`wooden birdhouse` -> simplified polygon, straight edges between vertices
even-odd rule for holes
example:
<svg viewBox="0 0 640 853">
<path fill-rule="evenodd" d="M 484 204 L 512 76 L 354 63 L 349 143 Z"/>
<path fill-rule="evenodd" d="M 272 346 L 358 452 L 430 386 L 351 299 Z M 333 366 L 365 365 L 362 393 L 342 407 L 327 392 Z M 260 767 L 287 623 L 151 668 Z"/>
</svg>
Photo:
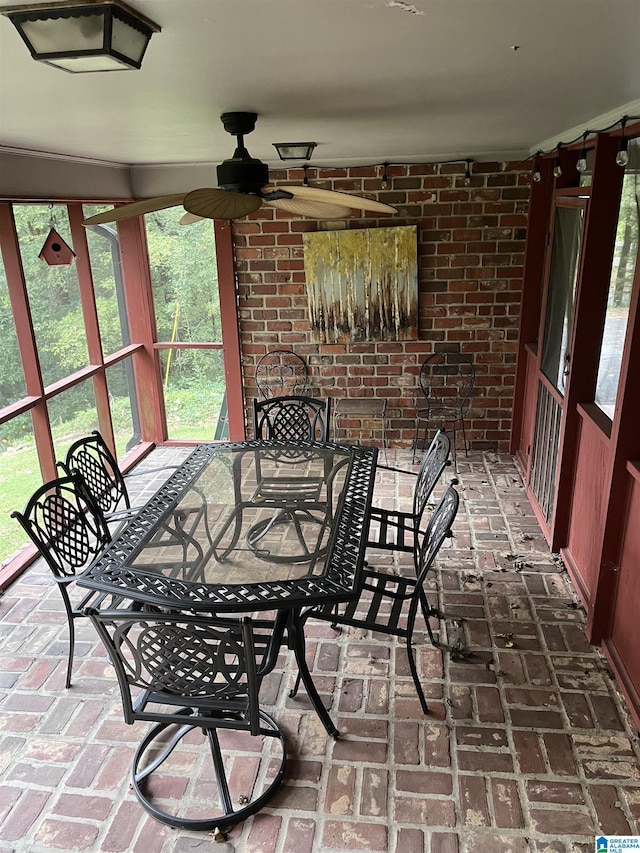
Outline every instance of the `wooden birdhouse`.
<svg viewBox="0 0 640 853">
<path fill-rule="evenodd" d="M 49 266 L 70 266 L 76 256 L 74 252 L 53 227 L 52 227 L 38 256 Z"/>
</svg>

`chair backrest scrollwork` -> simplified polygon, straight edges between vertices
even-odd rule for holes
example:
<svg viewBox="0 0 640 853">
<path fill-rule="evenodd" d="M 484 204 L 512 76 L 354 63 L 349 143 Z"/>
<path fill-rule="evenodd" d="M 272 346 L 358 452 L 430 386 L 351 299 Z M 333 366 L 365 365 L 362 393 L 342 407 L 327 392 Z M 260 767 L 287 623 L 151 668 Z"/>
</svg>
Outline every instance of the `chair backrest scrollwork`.
<svg viewBox="0 0 640 853">
<path fill-rule="evenodd" d="M 416 564 L 417 581 L 418 585 L 423 583 L 429 570 L 445 539 L 452 536 L 452 525 L 457 513 L 459 504 L 459 496 L 452 482 L 446 489 L 437 507 L 433 512 L 417 555 Z"/>
<path fill-rule="evenodd" d="M 123 475 L 116 460 L 99 431 L 93 431 L 90 435 L 82 438 L 73 443 L 67 452 L 64 463 L 58 463 L 59 468 L 68 473 L 78 473 L 103 512 L 107 514 L 123 507 L 130 508 L 130 500 Z"/>
<path fill-rule="evenodd" d="M 106 649 L 116 672 L 122 698 L 125 723 L 131 724 L 137 720 L 187 722 L 196 724 L 209 721 L 218 728 L 245 729 L 253 734 L 260 733 L 259 689 L 268 636 L 255 634 L 251 618 L 198 617 L 185 614 L 166 615 L 100 611 L 88 609 L 88 613 Z M 186 707 L 192 710 L 187 718 L 177 709 Z M 139 701 L 140 690 L 145 699 Z"/>
<path fill-rule="evenodd" d="M 413 497 L 413 514 L 416 521 L 421 517 L 430 496 L 441 474 L 448 462 L 450 451 L 450 441 L 448 437 L 442 430 L 438 430 L 425 454 L 419 470 Z"/>
<path fill-rule="evenodd" d="M 419 377 L 419 385 L 425 397 L 428 409 L 432 412 L 444 410 L 453 414 L 458 419 L 465 417 L 472 403 L 475 381 L 475 371 L 472 360 L 465 354 L 457 352 L 437 352 L 428 357 L 421 366 Z"/>
<path fill-rule="evenodd" d="M 254 438 L 296 442 L 304 442 L 317 441 L 325 443 L 329 441 L 331 397 L 324 400 L 302 396 L 285 396 L 259 401 L 253 400 L 253 416 Z"/>
<path fill-rule="evenodd" d="M 309 378 L 307 364 L 301 357 L 291 350 L 273 350 L 260 358 L 255 369 L 255 379 L 259 392 L 264 399 L 282 396 L 303 395 L 309 391 Z"/>
<path fill-rule="evenodd" d="M 77 473 L 47 482 L 37 489 L 28 502 L 24 512 L 13 511 L 12 517 L 17 519 L 38 549 L 57 579 L 72 577 L 88 566 L 111 540 L 109 530 L 103 514 Z"/>
</svg>

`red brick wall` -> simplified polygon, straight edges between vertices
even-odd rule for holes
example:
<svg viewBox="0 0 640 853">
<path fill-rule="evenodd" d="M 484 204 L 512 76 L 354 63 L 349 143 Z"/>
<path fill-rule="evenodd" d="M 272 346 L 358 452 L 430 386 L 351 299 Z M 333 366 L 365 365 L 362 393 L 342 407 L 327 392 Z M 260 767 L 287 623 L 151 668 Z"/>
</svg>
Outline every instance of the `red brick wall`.
<svg viewBox="0 0 640 853">
<path fill-rule="evenodd" d="M 312 341 L 305 288 L 302 235 L 324 224 L 264 209 L 232 226 L 239 287 L 239 308 L 243 371 L 248 406 L 256 392 L 253 376 L 256 361 L 271 348 L 293 349 L 308 360 L 314 392 L 319 395 L 386 396 L 390 443 L 409 445 L 414 435 L 414 402 L 420 363 L 437 348 L 459 349 L 473 357 L 476 369 L 476 391 L 467 434 L 474 448 L 508 448 L 529 191 L 529 169 L 516 164 L 474 163 L 470 185 L 465 185 L 463 164 L 389 166 L 387 189 L 381 189 L 381 168 L 307 169 L 310 185 L 365 195 L 396 206 L 398 214 L 393 217 L 350 219 L 338 227 L 359 228 L 416 224 L 418 228 L 420 340 L 413 342 L 380 342 L 345 344 L 319 344 Z M 271 173 L 273 183 L 302 183 L 302 169 Z"/>
</svg>

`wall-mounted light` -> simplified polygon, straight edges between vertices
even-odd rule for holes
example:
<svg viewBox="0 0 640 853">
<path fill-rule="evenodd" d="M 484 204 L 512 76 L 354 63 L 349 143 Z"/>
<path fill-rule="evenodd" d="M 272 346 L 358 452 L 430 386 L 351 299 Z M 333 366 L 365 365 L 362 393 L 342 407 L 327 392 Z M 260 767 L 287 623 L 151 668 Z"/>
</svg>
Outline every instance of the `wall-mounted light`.
<svg viewBox="0 0 640 853">
<path fill-rule="evenodd" d="M 540 157 L 541 151 L 537 151 L 534 157 L 532 172 L 532 180 L 537 183 L 541 181 L 542 176 L 540 166 Z"/>
<path fill-rule="evenodd" d="M 466 160 L 466 166 L 464 175 L 463 182 L 465 186 L 469 186 L 471 184 L 472 170 L 472 160 Z"/>
<path fill-rule="evenodd" d="M 383 163 L 383 169 L 381 183 L 381 189 L 387 189 L 389 184 L 388 177 L 388 173 L 387 171 L 389 163 Z"/>
<path fill-rule="evenodd" d="M 281 160 L 310 160 L 317 143 L 313 142 L 298 142 L 296 143 L 272 143 L 276 149 Z"/>
<path fill-rule="evenodd" d="M 556 179 L 562 176 L 562 170 L 560 156 L 560 144 L 558 144 L 556 150 L 556 156 L 554 160 L 553 170 L 553 174 Z"/>
<path fill-rule="evenodd" d="M 623 168 L 627 166 L 629 162 L 628 145 L 628 141 L 625 135 L 625 128 L 627 120 L 626 115 L 621 121 L 621 126 L 622 132 L 619 143 L 618 150 L 616 157 L 616 163 Z"/>
<path fill-rule="evenodd" d="M 586 131 L 583 135 L 582 147 L 576 164 L 576 168 L 578 172 L 582 173 L 587 170 L 587 158 L 586 141 L 588 134 Z"/>
<path fill-rule="evenodd" d="M 304 187 L 309 185 L 308 176 L 308 166 L 305 164 L 303 167 L 303 183 Z"/>
<path fill-rule="evenodd" d="M 5 8 L 1 11 L 15 26 L 34 59 L 72 73 L 139 69 L 152 34 L 160 31 L 160 27 L 119 0 L 94 1 L 63 0 L 30 7 L 21 6 Z"/>
</svg>

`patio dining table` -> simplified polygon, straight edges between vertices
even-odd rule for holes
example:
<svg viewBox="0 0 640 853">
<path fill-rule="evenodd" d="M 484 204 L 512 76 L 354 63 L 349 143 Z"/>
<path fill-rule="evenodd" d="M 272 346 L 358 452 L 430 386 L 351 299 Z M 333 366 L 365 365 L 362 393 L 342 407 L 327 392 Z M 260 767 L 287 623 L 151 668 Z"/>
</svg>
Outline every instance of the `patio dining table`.
<svg viewBox="0 0 640 853">
<path fill-rule="evenodd" d="M 217 614 L 273 613 L 273 642 L 279 644 L 284 627 L 309 698 L 330 736 L 339 736 L 320 698 L 306 663 L 302 609 L 316 603 L 343 602 L 358 597 L 367 536 L 378 449 L 351 445 L 252 440 L 243 442 L 198 445 L 151 499 L 77 580 L 80 586 L 117 595 L 129 601 L 175 611 Z M 271 656 L 275 662 L 277 647 Z"/>
</svg>

